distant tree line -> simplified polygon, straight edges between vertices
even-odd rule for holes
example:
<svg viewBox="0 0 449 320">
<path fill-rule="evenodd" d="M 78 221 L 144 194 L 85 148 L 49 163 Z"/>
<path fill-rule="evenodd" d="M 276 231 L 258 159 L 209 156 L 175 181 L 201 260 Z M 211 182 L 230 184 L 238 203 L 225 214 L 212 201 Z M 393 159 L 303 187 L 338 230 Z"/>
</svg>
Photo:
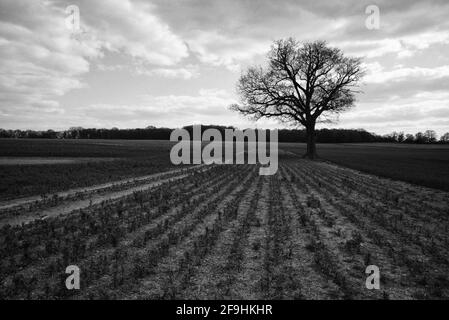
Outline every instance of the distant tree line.
<svg viewBox="0 0 449 320">
<path fill-rule="evenodd" d="M 49 130 L 45 131 L 23 130 L 8 130 L 0 129 L 0 138 L 32 138 L 55 139 L 118 139 L 141 140 L 169 140 L 172 129 L 168 128 L 158 128 L 151 126 L 146 128 L 124 129 L 113 128 L 109 129 L 99 128 L 101 129 L 93 128 L 71 127 L 70 129 L 62 131 L 57 131 Z"/>
<path fill-rule="evenodd" d="M 419 132 L 415 134 L 404 134 L 404 132 L 393 132 L 390 134 L 382 136 L 387 142 L 406 143 L 424 144 L 435 143 L 449 143 L 449 132 L 447 132 L 437 139 L 437 133 L 433 130 L 427 130 L 423 132 Z"/>
<path fill-rule="evenodd" d="M 316 142 L 321 143 L 340 143 L 373 142 L 383 142 L 384 138 L 380 136 L 362 129 L 316 129 Z M 306 129 L 280 129 L 279 132 L 279 140 L 282 142 L 306 142 L 307 138 Z"/>
<path fill-rule="evenodd" d="M 0 138 L 30 138 L 53 139 L 117 139 L 140 140 L 169 140 L 173 129 L 169 128 L 158 128 L 153 126 L 149 126 L 145 128 L 125 129 L 112 128 L 108 129 L 73 127 L 67 130 L 61 131 L 48 130 L 44 131 L 24 130 L 8 130 L 0 129 Z M 363 129 L 320 129 L 316 131 L 316 141 L 319 143 L 350 143 L 373 142 L 414 143 L 418 144 L 441 143 L 449 143 L 449 132 L 445 133 L 438 139 L 434 130 L 428 130 L 414 134 L 406 134 L 403 132 L 395 132 L 385 135 L 378 135 L 367 131 Z M 306 131 L 303 129 L 279 129 L 279 142 L 307 142 Z M 202 131 L 211 128 L 217 129 L 224 137 L 224 130 L 229 128 L 234 129 L 236 128 L 228 126 L 206 125 L 202 125 Z M 185 126 L 184 128 L 192 135 L 193 126 Z"/>
</svg>

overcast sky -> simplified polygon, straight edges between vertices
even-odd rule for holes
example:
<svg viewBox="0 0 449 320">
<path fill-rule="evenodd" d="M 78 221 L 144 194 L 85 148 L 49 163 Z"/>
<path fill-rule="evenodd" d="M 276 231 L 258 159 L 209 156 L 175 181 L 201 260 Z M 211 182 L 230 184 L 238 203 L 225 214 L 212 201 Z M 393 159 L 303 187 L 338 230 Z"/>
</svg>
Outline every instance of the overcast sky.
<svg viewBox="0 0 449 320">
<path fill-rule="evenodd" d="M 174 127 L 197 123 L 272 128 L 282 126 L 275 122 L 262 121 L 254 123 L 229 110 L 227 106 L 236 101 L 235 85 L 242 69 L 252 64 L 262 64 L 273 40 L 292 36 L 302 41 L 323 39 L 340 48 L 348 55 L 363 57 L 368 73 L 364 80 L 356 108 L 342 115 L 334 127 L 361 128 L 382 134 L 397 130 L 414 133 L 419 130 L 434 129 L 439 135 L 449 130 L 449 0 L 424 1 L 410 0 L 379 1 L 339 0 L 334 1 L 212 0 L 167 0 L 137 1 L 122 0 L 68 1 L 0 0 L 0 127 L 7 129 L 65 129 L 72 126 L 131 128 L 151 125 Z M 365 24 L 368 15 L 364 12 L 368 5 L 377 5 L 380 10 L 380 29 L 369 30 Z M 80 30 L 75 32 L 66 26 L 67 15 L 65 8 L 74 4 L 80 9 Z"/>
</svg>

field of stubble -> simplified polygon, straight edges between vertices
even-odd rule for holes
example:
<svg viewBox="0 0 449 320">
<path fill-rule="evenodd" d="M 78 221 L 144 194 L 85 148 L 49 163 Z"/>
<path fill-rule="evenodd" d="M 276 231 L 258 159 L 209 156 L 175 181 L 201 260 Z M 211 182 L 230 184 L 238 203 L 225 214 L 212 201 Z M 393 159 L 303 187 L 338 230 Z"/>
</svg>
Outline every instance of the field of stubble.
<svg viewBox="0 0 449 320">
<path fill-rule="evenodd" d="M 217 165 L 188 168 L 122 181 L 92 189 L 5 206 L 0 209 L 0 297 L 4 299 L 26 298 L 37 299 L 258 299 L 432 299 L 449 298 L 449 193 L 370 175 L 323 161 L 311 162 L 290 154 L 282 154 L 278 173 L 273 176 L 259 176 L 257 165 Z M 68 291 L 65 286 L 67 265 L 77 265 L 81 271 L 81 289 Z M 379 266 L 381 283 L 379 290 L 368 290 L 365 285 L 367 265 Z"/>
</svg>

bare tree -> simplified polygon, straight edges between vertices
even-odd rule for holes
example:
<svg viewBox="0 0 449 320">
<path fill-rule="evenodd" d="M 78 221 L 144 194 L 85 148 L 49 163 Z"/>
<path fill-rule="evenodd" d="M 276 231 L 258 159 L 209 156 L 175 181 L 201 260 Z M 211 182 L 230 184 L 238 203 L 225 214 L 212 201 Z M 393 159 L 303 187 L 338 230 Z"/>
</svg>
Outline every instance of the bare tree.
<svg viewBox="0 0 449 320">
<path fill-rule="evenodd" d="M 356 88 L 363 74 L 360 58 L 345 57 L 339 48 L 331 48 L 323 41 L 301 44 L 290 37 L 289 39 L 275 41 L 268 55 L 268 66 L 264 68 L 260 66 L 252 66 L 241 76 L 236 87 L 242 104 L 233 104 L 230 108 L 257 120 L 261 118 L 276 118 L 285 123 L 305 126 L 307 135 L 307 152 L 304 157 L 313 158 L 317 156 L 315 143 L 316 139 L 315 125 L 319 121 L 329 121 L 328 115 L 337 114 L 348 109 L 354 105 Z"/>
</svg>

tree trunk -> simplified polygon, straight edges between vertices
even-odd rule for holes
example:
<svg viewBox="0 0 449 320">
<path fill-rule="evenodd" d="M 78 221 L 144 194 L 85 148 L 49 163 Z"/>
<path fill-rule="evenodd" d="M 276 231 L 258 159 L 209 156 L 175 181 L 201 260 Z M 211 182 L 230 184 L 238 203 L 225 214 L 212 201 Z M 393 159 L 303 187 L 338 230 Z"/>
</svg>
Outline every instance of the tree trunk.
<svg viewBox="0 0 449 320">
<path fill-rule="evenodd" d="M 307 149 L 306 154 L 302 157 L 310 159 L 315 159 L 317 158 L 316 147 L 316 136 L 315 125 L 314 123 L 309 126 L 306 127 L 306 135 Z"/>
</svg>

